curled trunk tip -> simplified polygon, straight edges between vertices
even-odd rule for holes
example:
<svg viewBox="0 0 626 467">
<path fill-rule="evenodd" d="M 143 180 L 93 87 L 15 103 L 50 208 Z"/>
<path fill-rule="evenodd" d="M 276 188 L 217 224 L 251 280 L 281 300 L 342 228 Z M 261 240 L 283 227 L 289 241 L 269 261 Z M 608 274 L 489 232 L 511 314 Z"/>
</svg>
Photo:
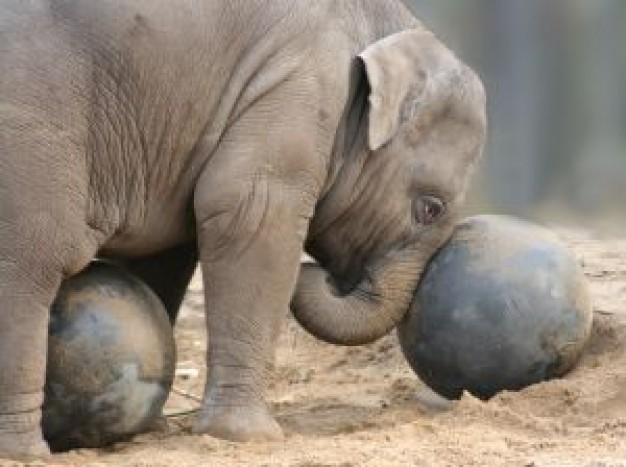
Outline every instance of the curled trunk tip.
<svg viewBox="0 0 626 467">
<path fill-rule="evenodd" d="M 317 338 L 330 343 L 340 345 L 360 345 L 372 342 L 388 334 L 403 317 L 410 303 L 413 280 L 417 281 L 417 274 L 412 274 L 411 287 L 381 287 L 377 279 L 365 280 L 347 295 L 340 295 L 327 271 L 316 264 L 303 264 L 299 275 L 298 282 L 291 306 L 295 318 L 306 330 Z M 402 279 L 384 268 L 378 274 L 391 280 L 397 279 L 406 282 L 406 273 Z M 382 292 L 392 292 L 390 296 L 385 296 Z"/>
</svg>

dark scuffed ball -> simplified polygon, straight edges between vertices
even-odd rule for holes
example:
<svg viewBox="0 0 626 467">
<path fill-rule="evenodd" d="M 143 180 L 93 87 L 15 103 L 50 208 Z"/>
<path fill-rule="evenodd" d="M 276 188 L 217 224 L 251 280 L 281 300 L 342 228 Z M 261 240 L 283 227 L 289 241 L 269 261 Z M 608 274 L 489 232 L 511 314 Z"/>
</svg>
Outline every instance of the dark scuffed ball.
<svg viewBox="0 0 626 467">
<path fill-rule="evenodd" d="M 517 390 L 538 382 L 563 375 L 574 366 L 581 354 L 590 332 L 592 315 L 587 283 L 580 266 L 565 246 L 547 229 L 519 219 L 501 216 L 475 216 L 467 219 L 458 225 L 451 239 L 431 260 L 420 282 L 409 312 L 397 329 L 403 352 L 409 363 L 422 380 L 436 392 L 449 399 L 459 398 L 465 390 L 482 399 L 488 399 L 502 390 Z"/>
<path fill-rule="evenodd" d="M 94 262 L 86 270 L 64 282 L 51 309 L 46 382 L 42 424 L 45 437 L 54 452 L 83 447 L 99 447 L 129 438 L 145 429 L 159 417 L 173 381 L 176 355 L 172 329 L 166 311 L 158 298 L 143 282 L 116 266 L 102 262 Z"/>
</svg>

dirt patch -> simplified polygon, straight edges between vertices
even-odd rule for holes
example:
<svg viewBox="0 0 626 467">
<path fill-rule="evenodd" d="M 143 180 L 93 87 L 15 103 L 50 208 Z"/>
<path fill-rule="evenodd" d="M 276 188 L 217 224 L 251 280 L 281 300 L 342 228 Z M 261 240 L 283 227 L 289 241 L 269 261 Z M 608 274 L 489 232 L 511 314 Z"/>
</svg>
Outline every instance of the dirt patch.
<svg viewBox="0 0 626 467">
<path fill-rule="evenodd" d="M 581 363 L 565 378 L 533 386 L 522 391 L 503 393 L 486 403 L 467 395 L 457 402 L 448 402 L 433 394 L 415 377 L 402 357 L 394 334 L 371 345 L 355 348 L 340 348 L 321 343 L 306 334 L 291 320 L 287 322 L 281 336 L 270 394 L 274 410 L 287 435 L 284 442 L 237 444 L 189 434 L 191 415 L 170 418 L 153 432 L 107 449 L 78 451 L 54 457 L 54 465 L 76 465 L 193 466 L 197 465 L 312 466 L 482 466 L 486 465 L 553 466 L 626 466 L 626 240 L 603 238 L 583 231 L 560 231 L 560 236 L 574 251 L 580 260 L 590 281 L 595 311 L 592 338 Z M 176 333 L 179 356 L 178 367 L 181 371 L 174 384 L 179 391 L 201 396 L 205 372 L 203 367 L 205 340 L 201 283 L 196 276 L 189 293 Z M 169 412 L 193 409 L 198 403 L 179 394 L 172 394 L 165 409 Z"/>
</svg>

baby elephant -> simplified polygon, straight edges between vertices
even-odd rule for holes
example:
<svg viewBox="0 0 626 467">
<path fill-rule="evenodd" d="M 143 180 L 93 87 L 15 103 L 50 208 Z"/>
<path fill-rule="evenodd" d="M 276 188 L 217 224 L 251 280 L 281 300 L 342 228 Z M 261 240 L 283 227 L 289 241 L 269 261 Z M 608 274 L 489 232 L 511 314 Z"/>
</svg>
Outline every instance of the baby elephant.
<svg viewBox="0 0 626 467">
<path fill-rule="evenodd" d="M 173 320 L 197 260 L 203 269 L 209 339 L 207 381 L 203 407 L 193 430 L 229 440 L 276 439 L 283 436 L 264 400 L 266 369 L 274 351 L 276 331 L 290 306 L 300 323 L 321 340 L 355 346 L 385 335 L 403 317 L 426 262 L 450 234 L 473 167 L 482 150 L 486 131 L 484 91 L 479 79 L 414 18 L 399 0 L 113 0 L 2 0 L 0 12 L 0 457 L 26 457 L 48 453 L 39 425 L 45 372 L 48 311 L 62 279 L 80 271 L 96 256 L 120 260 L 156 290 Z M 302 248 L 318 261 L 299 269 Z"/>
</svg>

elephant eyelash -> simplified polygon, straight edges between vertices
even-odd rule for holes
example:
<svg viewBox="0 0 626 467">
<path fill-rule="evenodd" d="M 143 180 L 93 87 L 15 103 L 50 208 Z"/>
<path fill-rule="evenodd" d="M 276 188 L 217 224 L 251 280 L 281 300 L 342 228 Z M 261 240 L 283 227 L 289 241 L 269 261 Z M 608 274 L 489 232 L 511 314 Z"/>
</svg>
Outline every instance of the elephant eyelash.
<svg viewBox="0 0 626 467">
<path fill-rule="evenodd" d="M 437 198 L 446 206 L 451 203 L 454 198 L 453 194 L 447 190 L 436 187 L 428 188 L 430 187 L 424 187 L 424 185 L 420 184 L 419 188 L 414 191 L 413 199 L 417 200 L 421 197 L 425 197 L 425 196 Z"/>
</svg>

